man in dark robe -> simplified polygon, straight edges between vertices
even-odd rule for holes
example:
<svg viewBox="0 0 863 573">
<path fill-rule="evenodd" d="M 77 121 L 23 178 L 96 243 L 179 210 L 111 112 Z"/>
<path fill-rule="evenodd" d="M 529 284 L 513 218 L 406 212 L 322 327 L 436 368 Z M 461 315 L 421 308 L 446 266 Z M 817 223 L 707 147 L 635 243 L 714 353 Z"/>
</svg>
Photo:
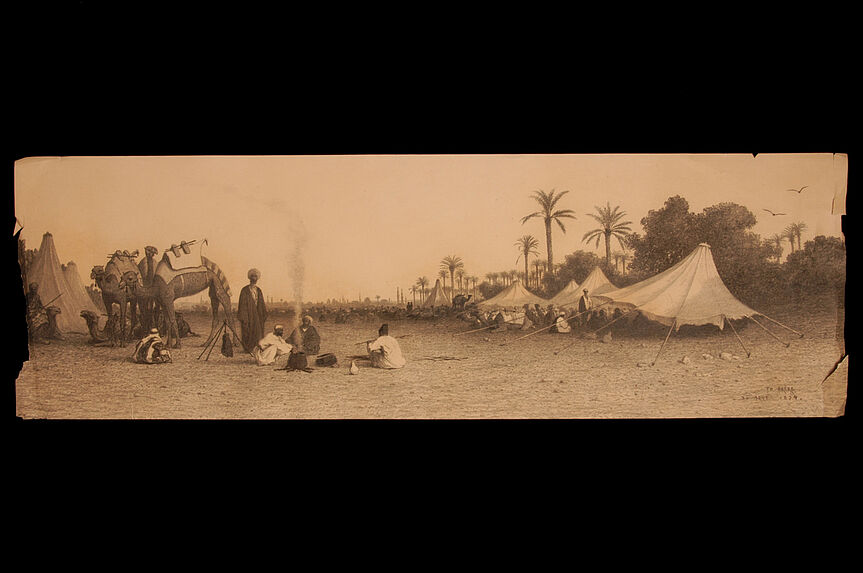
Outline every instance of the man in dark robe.
<svg viewBox="0 0 863 573">
<path fill-rule="evenodd" d="M 29 284 L 28 291 L 26 295 L 28 334 L 30 338 L 38 327 L 43 324 L 47 323 L 47 314 L 38 291 L 38 284 L 34 282 Z"/>
<path fill-rule="evenodd" d="M 586 325 L 588 322 L 592 313 L 588 312 L 588 311 L 592 310 L 593 306 L 591 299 L 590 300 L 588 289 L 583 289 L 583 295 L 579 298 L 578 305 L 578 310 L 579 316 L 578 320 L 580 325 Z"/>
<path fill-rule="evenodd" d="M 292 353 L 303 352 L 313 356 L 319 354 L 321 339 L 316 329 L 312 324 L 312 317 L 306 314 L 302 319 L 301 324 L 293 330 L 288 339 L 287 342 L 292 345 Z"/>
<path fill-rule="evenodd" d="M 261 275 L 257 269 L 251 269 L 248 273 L 250 284 L 243 287 L 239 296 L 237 316 L 241 326 L 241 341 L 244 349 L 250 353 L 264 336 L 264 326 L 267 312 L 263 294 L 257 283 Z"/>
</svg>

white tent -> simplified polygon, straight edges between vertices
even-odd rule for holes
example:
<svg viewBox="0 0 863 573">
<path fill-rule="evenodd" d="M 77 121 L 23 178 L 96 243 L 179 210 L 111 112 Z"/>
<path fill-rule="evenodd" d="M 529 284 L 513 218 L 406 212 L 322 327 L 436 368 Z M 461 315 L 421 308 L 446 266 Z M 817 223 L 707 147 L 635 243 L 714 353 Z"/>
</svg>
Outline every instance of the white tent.
<svg viewBox="0 0 863 573">
<path fill-rule="evenodd" d="M 69 261 L 63 268 L 64 277 L 70 289 L 68 295 L 74 302 L 75 306 L 79 306 L 81 310 L 90 310 L 98 313 L 102 312 L 87 292 L 80 277 L 77 266 L 73 261 Z"/>
<path fill-rule="evenodd" d="M 595 267 L 580 285 L 575 293 L 567 299 L 562 299 L 556 303 L 560 306 L 572 306 L 577 305 L 584 289 L 587 289 L 590 297 L 604 300 L 609 298 L 608 294 L 618 289 L 608 279 L 600 267 Z"/>
<path fill-rule="evenodd" d="M 522 286 L 521 281 L 516 281 L 495 296 L 487 300 L 478 303 L 477 307 L 483 310 L 489 310 L 507 308 L 521 309 L 525 303 L 532 306 L 535 304 L 547 304 L 548 301 L 532 293 Z"/>
<path fill-rule="evenodd" d="M 422 305 L 424 308 L 429 307 L 451 306 L 451 302 L 445 291 L 441 285 L 440 279 L 436 279 L 435 285 L 426 298 Z"/>
<path fill-rule="evenodd" d="M 570 303 L 574 300 L 578 300 L 582 292 L 579 287 L 579 284 L 573 279 L 558 293 L 547 302 L 555 304 L 557 306 L 561 306 Z"/>
<path fill-rule="evenodd" d="M 57 317 L 57 325 L 61 332 L 68 331 L 86 331 L 84 319 L 79 315 L 82 310 L 90 310 L 98 314 L 100 312 L 81 285 L 79 277 L 76 285 L 70 285 L 61 266 L 52 235 L 51 233 L 44 233 L 37 257 L 34 261 L 28 273 L 28 282 L 39 284 L 39 295 L 43 304 L 59 307 L 61 312 Z"/>
<path fill-rule="evenodd" d="M 633 309 L 637 309 L 648 318 L 677 329 L 684 324 L 696 325 L 715 324 L 722 330 L 726 319 L 737 319 L 761 314 L 748 307 L 734 297 L 728 290 L 718 273 L 708 244 L 702 242 L 691 254 L 667 270 L 633 285 L 605 293 L 604 296 L 614 301 L 615 305 L 625 305 Z"/>
</svg>

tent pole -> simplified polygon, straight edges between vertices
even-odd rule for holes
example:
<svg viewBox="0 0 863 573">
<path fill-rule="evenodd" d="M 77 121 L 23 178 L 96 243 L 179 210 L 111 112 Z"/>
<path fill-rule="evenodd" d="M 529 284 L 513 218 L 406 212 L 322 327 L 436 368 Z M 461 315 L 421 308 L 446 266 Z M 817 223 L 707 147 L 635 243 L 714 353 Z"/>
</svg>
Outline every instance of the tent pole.
<svg viewBox="0 0 863 573">
<path fill-rule="evenodd" d="M 528 334 L 512 340 L 501 343 L 500 346 L 504 346 L 510 342 L 514 342 L 534 335 L 549 329 L 556 325 L 554 323 L 539 330 L 537 330 Z"/>
<path fill-rule="evenodd" d="M 745 346 L 742 340 L 739 336 L 737 332 L 732 323 L 728 320 L 727 316 L 723 315 L 724 320 L 731 328 L 734 334 L 746 353 L 748 359 L 752 353 L 748 350 Z"/>
<path fill-rule="evenodd" d="M 655 363 L 669 338 L 671 333 L 674 328 L 676 324 L 676 318 L 675 318 L 658 352 L 651 364 L 652 367 Z"/>
<path fill-rule="evenodd" d="M 752 316 L 747 315 L 748 318 L 754 322 L 761 328 L 782 344 L 787 348 L 790 346 L 790 343 L 787 343 L 778 338 L 778 337 L 759 322 L 755 320 Z"/>
<path fill-rule="evenodd" d="M 206 356 L 205 361 L 209 361 L 208 360 L 211 354 L 217 343 L 218 339 L 221 334 L 225 329 L 225 324 L 223 323 L 224 324 L 220 326 L 219 333 L 214 339 L 212 344 L 209 349 L 209 351 Z"/>
<path fill-rule="evenodd" d="M 771 318 L 770 317 L 763 314 L 759 313 L 760 315 L 774 323 L 796 334 L 801 338 L 804 337 L 804 334 L 797 331 Z"/>
</svg>

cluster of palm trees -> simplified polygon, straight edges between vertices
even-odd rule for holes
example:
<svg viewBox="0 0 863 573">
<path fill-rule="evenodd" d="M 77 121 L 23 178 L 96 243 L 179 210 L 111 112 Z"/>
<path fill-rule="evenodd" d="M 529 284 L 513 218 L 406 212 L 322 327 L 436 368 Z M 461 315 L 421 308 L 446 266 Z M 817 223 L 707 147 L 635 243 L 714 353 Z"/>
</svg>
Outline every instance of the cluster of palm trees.
<svg viewBox="0 0 863 573">
<path fill-rule="evenodd" d="M 786 226 L 782 233 L 774 234 L 768 238 L 768 242 L 777 248 L 777 253 L 776 258 L 777 262 L 781 259 L 783 248 L 783 244 L 786 239 L 789 241 L 792 254 L 795 249 L 795 239 L 797 243 L 797 249 L 801 250 L 801 239 L 802 233 L 806 231 L 808 227 L 805 222 L 795 222 Z"/>
<path fill-rule="evenodd" d="M 441 260 L 439 266 L 439 271 L 437 277 L 441 279 L 444 290 L 452 297 L 455 291 L 455 286 L 458 285 L 458 291 L 463 293 L 472 286 L 475 293 L 478 277 L 466 274 L 464 263 L 460 257 L 453 255 L 448 255 Z M 425 298 L 431 281 L 425 275 L 417 278 L 415 283 L 409 290 L 413 296 L 414 304 L 418 295 L 421 303 Z M 447 278 L 449 278 L 449 287 L 447 287 Z"/>
<path fill-rule="evenodd" d="M 606 255 L 606 263 L 610 266 L 613 257 L 616 269 L 622 265 L 624 274 L 627 261 L 632 258 L 626 247 L 626 238 L 632 231 L 630 226 L 632 222 L 623 220 L 626 214 L 619 206 L 611 207 L 608 201 L 605 207 L 595 206 L 596 213 L 586 214 L 598 222 L 600 226 L 587 232 L 582 238 L 582 242 L 595 241 L 595 248 L 598 248 L 600 241 L 604 239 Z M 566 228 L 561 219 L 577 219 L 572 209 L 557 209 L 558 203 L 568 190 L 557 192 L 553 188 L 549 193 L 542 190 L 534 191 L 531 197 L 540 205 L 540 210 L 529 214 L 521 219 L 522 224 L 534 218 L 542 219 L 545 227 L 547 258 L 545 265 L 536 264 L 535 279 L 534 285 L 540 287 L 543 275 L 547 272 L 554 273 L 552 238 L 552 223 L 556 223 L 562 232 L 566 234 Z M 528 268 L 528 258 L 532 255 L 539 258 L 538 241 L 533 235 L 524 235 L 516 241 L 515 245 L 519 252 L 519 259 L 524 258 L 525 271 L 523 276 L 529 281 L 531 277 Z M 623 251 L 611 251 L 612 238 L 616 239 Z"/>
</svg>

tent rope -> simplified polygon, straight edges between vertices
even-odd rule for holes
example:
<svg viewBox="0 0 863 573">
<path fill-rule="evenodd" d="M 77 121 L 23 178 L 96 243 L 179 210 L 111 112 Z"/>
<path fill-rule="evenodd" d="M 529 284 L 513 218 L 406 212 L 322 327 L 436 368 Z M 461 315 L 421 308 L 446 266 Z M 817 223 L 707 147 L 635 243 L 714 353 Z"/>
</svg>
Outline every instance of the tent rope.
<svg viewBox="0 0 863 573">
<path fill-rule="evenodd" d="M 778 338 L 775 334 L 770 331 L 763 325 L 759 322 L 754 319 L 751 315 L 747 315 L 747 317 L 754 322 L 761 328 L 771 336 L 782 344 L 787 348 L 790 346 L 790 343 L 787 343 Z"/>
<path fill-rule="evenodd" d="M 797 334 L 800 338 L 804 338 L 804 334 L 797 331 L 781 323 L 762 313 L 757 313 L 765 318 L 785 329 Z"/>
</svg>

